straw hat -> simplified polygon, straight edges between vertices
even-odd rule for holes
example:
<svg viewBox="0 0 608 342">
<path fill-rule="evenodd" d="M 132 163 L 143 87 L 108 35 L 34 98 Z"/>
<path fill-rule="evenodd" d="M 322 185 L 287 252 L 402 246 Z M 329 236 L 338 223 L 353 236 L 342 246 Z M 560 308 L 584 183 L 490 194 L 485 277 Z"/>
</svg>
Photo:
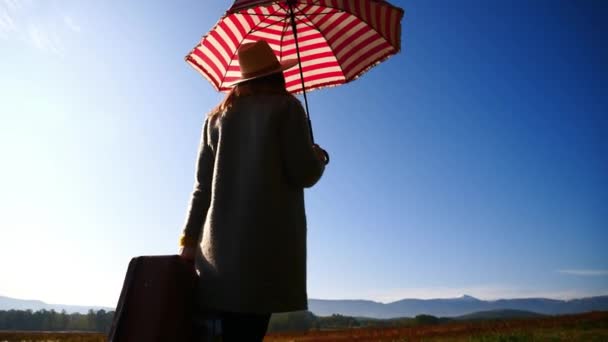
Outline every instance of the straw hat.
<svg viewBox="0 0 608 342">
<path fill-rule="evenodd" d="M 266 41 L 261 40 L 251 43 L 246 43 L 241 46 L 238 51 L 238 57 L 241 73 L 241 79 L 231 83 L 229 86 L 234 86 L 242 82 L 269 75 L 275 73 L 284 71 L 294 66 L 298 63 L 296 59 L 292 59 L 279 62 L 271 48 Z"/>
</svg>

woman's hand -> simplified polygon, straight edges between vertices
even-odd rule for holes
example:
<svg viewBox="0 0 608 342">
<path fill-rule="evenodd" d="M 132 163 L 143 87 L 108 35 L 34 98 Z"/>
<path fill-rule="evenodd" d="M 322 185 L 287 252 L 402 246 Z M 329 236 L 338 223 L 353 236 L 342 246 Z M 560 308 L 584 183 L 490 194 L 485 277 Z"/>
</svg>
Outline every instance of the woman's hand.
<svg viewBox="0 0 608 342">
<path fill-rule="evenodd" d="M 186 246 L 181 248 L 180 255 L 181 258 L 187 261 L 193 262 L 195 258 L 196 251 L 196 247 L 190 247 Z"/>
<path fill-rule="evenodd" d="M 329 160 L 329 156 L 327 152 L 317 144 L 313 144 L 313 150 L 318 160 L 324 164 L 328 164 Z"/>
</svg>

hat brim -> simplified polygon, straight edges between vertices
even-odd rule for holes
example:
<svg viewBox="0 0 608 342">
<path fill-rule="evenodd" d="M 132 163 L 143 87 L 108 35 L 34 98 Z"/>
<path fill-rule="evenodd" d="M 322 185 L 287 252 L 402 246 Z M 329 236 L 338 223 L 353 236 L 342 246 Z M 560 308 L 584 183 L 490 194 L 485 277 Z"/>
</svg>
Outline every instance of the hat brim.
<svg viewBox="0 0 608 342">
<path fill-rule="evenodd" d="M 226 87 L 233 87 L 243 82 L 244 82 L 273 74 L 275 73 L 282 72 L 295 66 L 299 63 L 297 59 L 289 59 L 291 60 L 286 60 L 282 62 L 280 62 L 280 67 L 277 68 L 261 74 L 251 77 L 237 80 L 226 84 Z"/>
</svg>

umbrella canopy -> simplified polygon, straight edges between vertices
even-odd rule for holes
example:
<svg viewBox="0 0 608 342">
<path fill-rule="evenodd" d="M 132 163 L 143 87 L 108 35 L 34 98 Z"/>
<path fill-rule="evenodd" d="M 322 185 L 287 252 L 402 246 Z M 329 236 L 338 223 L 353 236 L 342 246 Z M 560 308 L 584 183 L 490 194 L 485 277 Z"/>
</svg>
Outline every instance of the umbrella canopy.
<svg viewBox="0 0 608 342">
<path fill-rule="evenodd" d="M 241 77 L 237 54 L 238 49 L 243 43 L 265 40 L 270 44 L 279 61 L 299 58 L 301 67 L 285 71 L 286 86 L 288 91 L 295 93 L 313 89 L 342 84 L 355 79 L 372 67 L 396 53 L 400 50 L 402 9 L 380 0 L 285 0 L 279 1 L 237 0 L 215 26 L 186 57 L 186 61 L 210 81 L 217 91 L 230 91 L 230 84 Z"/>
</svg>

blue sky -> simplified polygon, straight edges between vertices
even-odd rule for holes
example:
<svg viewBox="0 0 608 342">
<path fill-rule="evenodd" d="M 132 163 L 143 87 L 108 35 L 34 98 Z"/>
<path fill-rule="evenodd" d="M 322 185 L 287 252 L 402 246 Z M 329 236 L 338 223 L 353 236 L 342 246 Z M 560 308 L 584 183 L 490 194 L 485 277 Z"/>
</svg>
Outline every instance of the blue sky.
<svg viewBox="0 0 608 342">
<path fill-rule="evenodd" d="M 608 5 L 601 1 L 424 1 L 393 1 L 405 9 L 401 52 L 351 84 L 310 93 L 309 100 L 316 140 L 331 153 L 332 161 L 318 185 L 306 193 L 308 224 L 308 290 L 310 298 L 363 298 L 386 302 L 407 297 L 425 298 L 458 296 L 465 293 L 482 298 L 541 296 L 561 298 L 608 294 L 608 103 L 606 94 L 608 47 L 603 42 L 608 31 L 604 16 Z M 59 303 L 115 306 L 129 258 L 140 255 L 175 254 L 192 187 L 195 161 L 203 117 L 222 97 L 182 59 L 231 4 L 223 1 L 136 2 L 108 1 L 104 2 L 0 0 L 0 153 L 3 162 L 0 171 L 0 295 Z"/>
</svg>

